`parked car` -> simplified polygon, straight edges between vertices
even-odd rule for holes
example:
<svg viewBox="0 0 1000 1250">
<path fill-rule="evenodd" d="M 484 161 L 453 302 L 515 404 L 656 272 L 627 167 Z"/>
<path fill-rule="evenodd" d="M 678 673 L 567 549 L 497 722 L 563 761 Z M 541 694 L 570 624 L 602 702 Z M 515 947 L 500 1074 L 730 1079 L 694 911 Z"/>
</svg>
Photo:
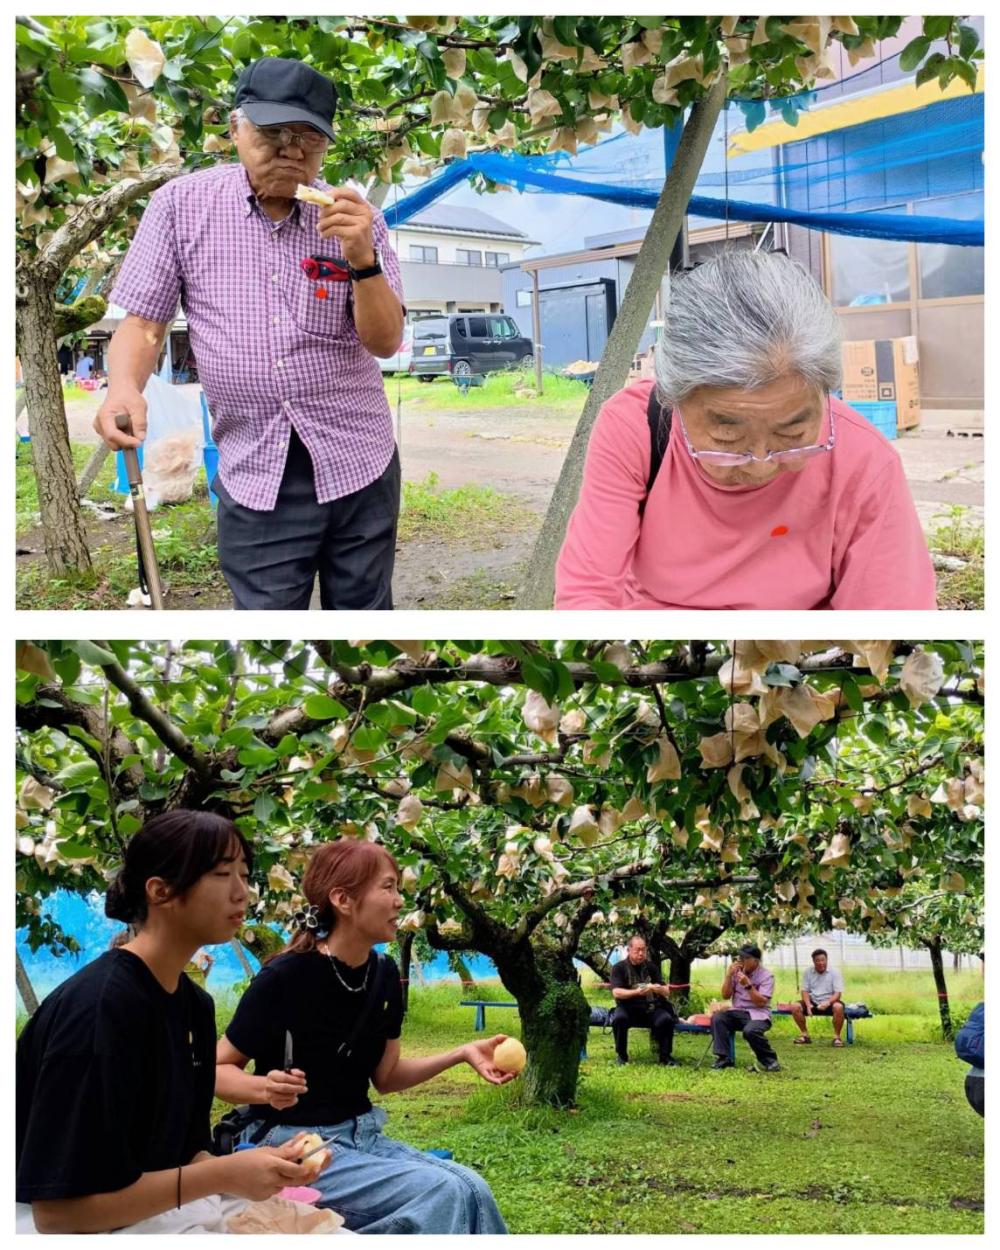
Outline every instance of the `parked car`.
<svg viewBox="0 0 1000 1250">
<path fill-rule="evenodd" d="M 413 353 L 409 372 L 428 382 L 436 376 L 468 376 L 478 373 L 486 373 L 513 366 L 530 367 L 533 363 L 533 345 L 531 340 L 523 336 L 512 317 L 502 314 L 462 314 L 421 318 L 413 324 Z"/>
<path fill-rule="evenodd" d="M 390 374 L 400 372 L 405 373 L 409 371 L 413 349 L 413 329 L 412 325 L 405 325 L 403 338 L 398 351 L 391 356 L 383 358 L 377 357 L 382 374 Z"/>
</svg>

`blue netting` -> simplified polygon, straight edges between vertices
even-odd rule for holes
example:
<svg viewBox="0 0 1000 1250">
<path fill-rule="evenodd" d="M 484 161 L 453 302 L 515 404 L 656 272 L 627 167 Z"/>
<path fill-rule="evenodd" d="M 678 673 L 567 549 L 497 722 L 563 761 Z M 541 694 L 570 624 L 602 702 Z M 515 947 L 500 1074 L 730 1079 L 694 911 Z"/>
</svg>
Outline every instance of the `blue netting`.
<svg viewBox="0 0 1000 1250">
<path fill-rule="evenodd" d="M 810 107 L 828 87 L 765 108 L 757 102 L 730 100 L 719 121 L 688 207 L 690 215 L 715 221 L 785 222 L 827 232 L 882 239 L 983 247 L 983 95 L 979 93 L 939 102 L 917 110 L 725 160 L 732 135 L 745 127 L 745 115 L 758 109 L 768 120 Z M 561 153 L 528 157 L 487 152 L 454 162 L 385 213 L 389 226 L 401 225 L 459 183 L 477 174 L 525 193 L 582 195 L 629 207 L 655 209 L 677 133 L 645 129 L 637 136 L 620 133 L 573 155 Z M 866 78 L 879 70 L 878 66 L 855 77 Z"/>
</svg>

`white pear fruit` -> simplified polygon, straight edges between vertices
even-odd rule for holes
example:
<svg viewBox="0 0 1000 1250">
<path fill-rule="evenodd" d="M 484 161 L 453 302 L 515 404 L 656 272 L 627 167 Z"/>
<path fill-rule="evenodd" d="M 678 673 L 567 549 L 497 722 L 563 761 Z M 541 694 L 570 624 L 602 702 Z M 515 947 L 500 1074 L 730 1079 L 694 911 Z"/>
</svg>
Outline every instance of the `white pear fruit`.
<svg viewBox="0 0 1000 1250">
<path fill-rule="evenodd" d="M 525 1066 L 527 1059 L 527 1055 L 524 1047 L 520 1041 L 514 1038 L 508 1037 L 495 1048 L 493 1059 L 494 1065 L 502 1071 L 515 1074 L 519 1074 Z"/>
<path fill-rule="evenodd" d="M 319 1151 L 304 1161 L 304 1166 L 311 1170 L 312 1177 L 317 1176 L 329 1159 L 329 1151 Z M 321 1145 L 323 1138 L 317 1133 L 307 1133 L 302 1138 L 298 1157 L 301 1158 Z"/>
</svg>

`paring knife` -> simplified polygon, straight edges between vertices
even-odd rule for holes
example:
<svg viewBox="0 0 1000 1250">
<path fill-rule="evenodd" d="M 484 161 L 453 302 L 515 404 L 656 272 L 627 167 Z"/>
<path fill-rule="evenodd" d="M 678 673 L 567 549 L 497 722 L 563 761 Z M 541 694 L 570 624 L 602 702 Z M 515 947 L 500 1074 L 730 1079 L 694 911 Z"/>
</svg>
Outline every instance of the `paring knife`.
<svg viewBox="0 0 1000 1250">
<path fill-rule="evenodd" d="M 330 1146 L 336 1138 L 332 1137 L 323 1141 L 305 1154 L 299 1157 L 298 1163 L 300 1163 L 322 1150 Z"/>
<path fill-rule="evenodd" d="M 290 1031 L 286 1030 L 285 1035 L 284 1060 L 284 1072 L 291 1072 L 293 1065 L 293 1040 Z"/>
</svg>

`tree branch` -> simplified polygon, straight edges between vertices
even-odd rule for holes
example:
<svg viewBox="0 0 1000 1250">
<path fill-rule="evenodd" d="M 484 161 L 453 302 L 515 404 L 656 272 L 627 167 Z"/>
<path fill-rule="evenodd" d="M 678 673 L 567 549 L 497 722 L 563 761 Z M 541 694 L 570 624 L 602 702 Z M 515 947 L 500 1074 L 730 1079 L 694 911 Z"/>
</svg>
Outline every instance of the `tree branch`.
<svg viewBox="0 0 1000 1250">
<path fill-rule="evenodd" d="M 78 737 L 73 739 L 102 769 L 104 764 L 104 743 L 108 740 L 116 769 L 124 757 L 135 752 L 134 744 L 119 728 L 106 724 L 101 712 L 95 707 L 79 703 L 68 697 L 62 687 L 57 685 L 38 685 L 32 702 L 16 705 L 16 727 L 29 733 L 45 728 L 65 730 L 72 726 L 80 728 L 100 745 L 96 747 Z M 145 779 L 141 764 L 134 764 L 117 775 L 115 786 L 120 795 L 129 797 L 135 794 Z"/>
<path fill-rule="evenodd" d="M 459 952 L 476 949 L 472 934 L 464 932 L 460 934 L 446 936 L 441 934 L 436 924 L 425 929 L 424 932 L 430 946 L 437 950 Z"/>
<path fill-rule="evenodd" d="M 133 714 L 149 726 L 164 745 L 203 781 L 209 780 L 211 775 L 211 759 L 198 749 L 194 745 L 162 710 L 153 704 L 129 674 L 116 662 L 100 665 L 109 680 L 127 699 Z M 96 643 L 96 645 L 106 648 L 107 643 Z"/>
<path fill-rule="evenodd" d="M 114 218 L 135 201 L 186 171 L 179 165 L 160 165 L 144 170 L 138 178 L 126 178 L 90 200 L 57 229 L 33 264 L 35 270 L 55 282 L 76 255 L 90 242 L 100 237 Z"/>
<path fill-rule="evenodd" d="M 568 922 L 562 941 L 562 948 L 565 954 L 572 955 L 576 952 L 582 933 L 592 917 L 598 910 L 597 905 L 591 901 L 584 899 Z"/>
</svg>

